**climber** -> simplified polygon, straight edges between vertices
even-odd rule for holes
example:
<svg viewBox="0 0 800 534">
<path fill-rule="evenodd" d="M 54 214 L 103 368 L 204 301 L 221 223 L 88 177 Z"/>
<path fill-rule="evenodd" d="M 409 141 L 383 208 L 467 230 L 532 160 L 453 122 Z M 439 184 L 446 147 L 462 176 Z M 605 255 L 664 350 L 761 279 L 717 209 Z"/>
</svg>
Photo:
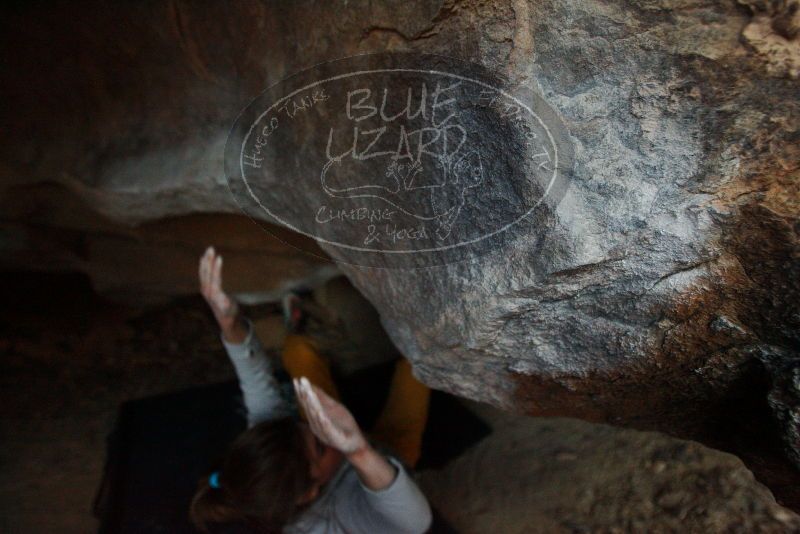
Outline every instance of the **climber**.
<svg viewBox="0 0 800 534">
<path fill-rule="evenodd" d="M 200 260 L 199 272 L 201 291 L 220 326 L 222 341 L 238 377 L 247 413 L 248 429 L 233 442 L 218 469 L 202 480 L 192 502 L 189 517 L 204 532 L 214 523 L 238 522 L 250 524 L 256 532 L 392 533 L 423 533 L 433 521 L 428 501 L 408 473 L 420 457 L 422 434 L 427 416 L 430 390 L 412 376 L 410 364 L 401 358 L 396 365 L 386 405 L 368 440 L 347 408 L 340 401 L 329 367 L 320 356 L 315 342 L 301 334 L 307 318 L 300 297 L 291 293 L 282 301 L 288 333 L 279 363 L 270 361 L 254 332 L 252 323 L 241 314 L 237 302 L 222 290 L 222 258 L 210 246 Z M 282 394 L 281 385 L 273 372 L 279 364 L 292 378 L 292 387 Z M 388 455 L 377 451 L 386 446 Z"/>
</svg>

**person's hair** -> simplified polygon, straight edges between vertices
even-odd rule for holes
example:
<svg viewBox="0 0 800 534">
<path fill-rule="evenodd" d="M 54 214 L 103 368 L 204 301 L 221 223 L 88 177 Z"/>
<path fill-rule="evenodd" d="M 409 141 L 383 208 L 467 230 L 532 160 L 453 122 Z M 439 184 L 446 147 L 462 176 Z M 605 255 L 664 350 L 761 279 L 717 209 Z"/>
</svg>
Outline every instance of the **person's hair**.
<svg viewBox="0 0 800 534">
<path fill-rule="evenodd" d="M 237 437 L 228 450 L 218 471 L 218 487 L 211 487 L 207 477 L 201 481 L 190 506 L 190 520 L 201 530 L 207 533 L 210 524 L 237 521 L 247 522 L 265 532 L 279 532 L 307 506 L 297 504 L 300 498 L 313 486 L 306 449 L 306 443 L 297 419 L 288 417 L 257 424 Z"/>
</svg>

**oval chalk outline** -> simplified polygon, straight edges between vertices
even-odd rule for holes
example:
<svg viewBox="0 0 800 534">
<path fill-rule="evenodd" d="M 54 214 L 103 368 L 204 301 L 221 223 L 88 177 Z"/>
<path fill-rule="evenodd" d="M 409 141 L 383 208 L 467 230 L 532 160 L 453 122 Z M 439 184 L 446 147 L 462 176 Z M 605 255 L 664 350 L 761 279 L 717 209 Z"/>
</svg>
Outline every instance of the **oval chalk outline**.
<svg viewBox="0 0 800 534">
<path fill-rule="evenodd" d="M 515 96 L 481 81 L 459 75 L 441 71 L 432 70 L 399 68 L 401 69 L 376 69 L 355 71 L 323 79 L 298 89 L 278 100 L 260 115 L 253 122 L 243 140 L 239 160 L 240 173 L 245 186 L 252 199 L 271 217 L 290 229 L 316 241 L 330 245 L 360 252 L 374 253 L 407 254 L 435 252 L 457 248 L 476 243 L 505 231 L 515 225 L 528 216 L 544 201 L 557 178 L 559 166 L 559 156 L 558 147 L 549 128 L 539 116 Z M 512 100 L 518 104 L 534 117 L 546 132 L 554 151 L 554 168 L 552 178 L 540 199 L 523 214 L 501 228 L 481 237 L 449 245 L 433 248 L 409 250 L 386 250 L 353 246 L 325 239 L 306 232 L 297 228 L 271 212 L 252 191 L 244 173 L 243 152 L 252 131 L 265 115 L 282 102 L 303 91 L 321 84 L 358 75 L 400 72 L 431 74 L 451 77 L 485 87 Z M 308 72 L 319 65 L 311 68 L 301 72 Z"/>
</svg>

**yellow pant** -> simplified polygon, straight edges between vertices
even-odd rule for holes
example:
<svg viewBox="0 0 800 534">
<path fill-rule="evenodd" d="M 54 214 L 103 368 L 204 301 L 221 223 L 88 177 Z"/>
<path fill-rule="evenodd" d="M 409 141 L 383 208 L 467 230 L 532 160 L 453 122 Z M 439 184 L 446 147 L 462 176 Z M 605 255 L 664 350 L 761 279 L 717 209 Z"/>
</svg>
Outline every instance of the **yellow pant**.
<svg viewBox="0 0 800 534">
<path fill-rule="evenodd" d="M 422 437 L 427 419 L 430 394 L 430 389 L 421 383 L 412 375 L 410 362 L 402 358 L 397 361 L 393 375 L 387 401 L 382 412 L 370 434 L 371 438 L 387 446 L 408 466 L 415 467 L 421 453 Z M 336 399 L 340 398 L 328 364 L 320 355 L 310 339 L 299 335 L 288 335 L 285 340 L 282 355 L 282 362 L 285 370 L 293 378 L 304 376 L 312 383 Z"/>
</svg>

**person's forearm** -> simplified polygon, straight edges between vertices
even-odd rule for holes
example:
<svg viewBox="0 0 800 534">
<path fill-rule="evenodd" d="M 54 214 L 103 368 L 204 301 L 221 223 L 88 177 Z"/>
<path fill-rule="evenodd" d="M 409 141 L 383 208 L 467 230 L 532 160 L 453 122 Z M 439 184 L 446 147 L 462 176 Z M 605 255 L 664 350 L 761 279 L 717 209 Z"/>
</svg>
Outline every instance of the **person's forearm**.
<svg viewBox="0 0 800 534">
<path fill-rule="evenodd" d="M 280 387 L 273 373 L 273 366 L 253 329 L 252 323 L 242 316 L 240 322 L 242 332 L 232 329 L 223 330 L 222 339 L 223 343 L 236 372 L 247 412 L 248 426 L 252 426 L 262 421 L 287 415 L 291 412 L 291 408 L 283 398 L 280 392 Z"/>
<path fill-rule="evenodd" d="M 228 343 L 237 344 L 241 344 L 246 340 L 248 333 L 248 327 L 240 314 L 237 314 L 236 317 L 231 320 L 229 324 L 221 325 L 220 324 L 223 337 Z"/>
<path fill-rule="evenodd" d="M 397 475 L 397 470 L 383 455 L 376 451 L 370 446 L 364 448 L 351 454 L 347 455 L 347 459 L 353 466 L 357 472 L 363 484 L 368 488 L 374 491 L 379 491 L 386 488 L 391 485 Z"/>
</svg>

